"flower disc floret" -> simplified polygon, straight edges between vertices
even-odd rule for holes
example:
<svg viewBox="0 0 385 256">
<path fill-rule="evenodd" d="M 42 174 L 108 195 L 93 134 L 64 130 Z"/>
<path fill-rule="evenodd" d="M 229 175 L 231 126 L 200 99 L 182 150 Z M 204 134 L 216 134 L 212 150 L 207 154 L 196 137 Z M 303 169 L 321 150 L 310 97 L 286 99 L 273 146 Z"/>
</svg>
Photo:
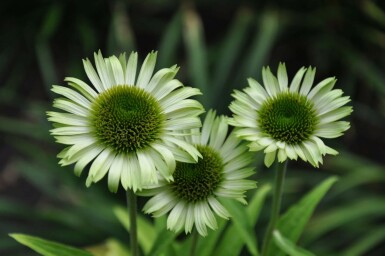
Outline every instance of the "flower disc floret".
<svg viewBox="0 0 385 256">
<path fill-rule="evenodd" d="M 142 89 L 137 87 L 124 85 L 118 85 L 100 94 L 91 107 L 91 125 L 94 133 L 98 140 L 106 146 L 118 153 L 128 153 L 145 148 L 161 136 L 162 126 L 164 120 L 164 116 L 161 112 L 160 105 L 153 96 Z"/>
<path fill-rule="evenodd" d="M 199 159 L 197 163 L 184 163 L 178 162 L 174 174 L 173 173 L 174 180 L 171 184 L 172 190 L 177 197 L 188 202 L 195 202 L 205 200 L 214 194 L 214 192 L 222 180 L 223 162 L 219 154 L 214 150 L 208 146 L 198 145 L 197 148 L 202 155 L 202 159 Z"/>
<path fill-rule="evenodd" d="M 277 141 L 282 141 L 291 144 L 296 144 L 306 140 L 312 135 L 315 130 L 318 119 L 312 102 L 307 100 L 305 96 L 294 93 L 286 92 L 288 93 L 282 93 L 273 98 L 266 100 L 263 104 L 258 112 L 258 122 L 262 132 L 267 134 Z"/>
</svg>

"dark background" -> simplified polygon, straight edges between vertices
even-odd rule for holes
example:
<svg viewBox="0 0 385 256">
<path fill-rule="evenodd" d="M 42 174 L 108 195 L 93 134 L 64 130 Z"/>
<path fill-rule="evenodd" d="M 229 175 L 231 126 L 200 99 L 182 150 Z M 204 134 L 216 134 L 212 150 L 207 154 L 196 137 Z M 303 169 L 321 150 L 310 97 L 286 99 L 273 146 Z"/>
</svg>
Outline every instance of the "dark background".
<svg viewBox="0 0 385 256">
<path fill-rule="evenodd" d="M 81 58 L 93 58 L 93 52 L 100 49 L 105 56 L 136 50 L 142 60 L 150 50 L 159 50 L 157 68 L 178 64 L 181 68 L 177 77 L 187 85 L 200 88 L 205 95 L 198 98 L 207 108 L 215 108 L 220 114 L 230 114 L 228 108 L 232 90 L 247 86 L 246 77 L 253 77 L 261 82 L 261 67 L 268 65 L 275 71 L 280 61 L 285 61 L 290 79 L 300 67 L 312 65 L 317 68 L 315 83 L 334 75 L 338 80 L 336 86 L 351 97 L 354 112 L 348 119 L 352 126 L 343 137 L 325 142 L 340 152 L 338 157 L 326 157 L 324 165 L 317 169 L 302 163 L 291 163 L 285 190 L 284 207 L 298 200 L 304 193 L 329 176 L 337 175 L 341 178 L 317 209 L 300 244 L 319 255 L 381 255 L 385 248 L 385 200 L 384 196 L 385 174 L 385 68 L 385 10 L 381 1 L 233 1 L 229 0 L 197 1 L 174 1 L 168 0 L 138 1 L 32 1 L 20 2 L 7 0 L 0 3 L 0 255 L 26 255 L 30 252 L 7 236 L 8 233 L 27 233 L 78 246 L 101 245 L 109 236 L 125 242 L 127 234 L 110 210 L 113 205 L 125 205 L 124 192 L 120 190 L 116 196 L 108 192 L 105 180 L 86 190 L 84 174 L 81 178 L 74 177 L 71 167 L 59 168 L 55 155 L 62 149 L 49 134 L 50 125 L 46 119 L 45 111 L 50 110 L 54 95 L 50 92 L 51 84 L 64 85 L 63 78 L 70 75 L 88 81 L 82 66 Z M 262 166 L 262 153 L 256 156 L 259 185 L 271 181 L 273 173 Z M 267 204 L 256 229 L 258 235 L 262 235 L 269 212 Z"/>
</svg>

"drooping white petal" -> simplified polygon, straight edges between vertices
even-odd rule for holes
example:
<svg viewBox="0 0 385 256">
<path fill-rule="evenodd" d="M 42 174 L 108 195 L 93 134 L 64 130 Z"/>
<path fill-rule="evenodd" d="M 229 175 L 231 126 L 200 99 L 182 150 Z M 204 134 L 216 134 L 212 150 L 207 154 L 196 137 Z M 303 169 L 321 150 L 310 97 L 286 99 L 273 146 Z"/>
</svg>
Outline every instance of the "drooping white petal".
<svg viewBox="0 0 385 256">
<path fill-rule="evenodd" d="M 149 156 L 147 152 L 143 152 L 139 151 L 138 150 L 137 155 L 140 168 L 141 178 L 142 181 L 150 181 L 147 183 L 156 183 L 158 179 L 157 179 L 155 166 L 153 160 Z"/>
<path fill-rule="evenodd" d="M 216 198 L 212 196 L 208 198 L 208 202 L 210 206 L 216 214 L 222 218 L 227 219 L 229 219 L 230 216 L 231 218 L 231 214 L 227 211 L 225 207 L 223 207 L 221 203 L 216 199 L 214 199 Z"/>
<path fill-rule="evenodd" d="M 185 202 L 181 201 L 179 201 L 171 211 L 167 219 L 167 228 L 174 231 L 178 231 L 183 228 L 183 226 L 185 223 L 187 212 L 187 207 Z"/>
<path fill-rule="evenodd" d="M 270 167 L 274 161 L 276 156 L 276 151 L 271 151 L 273 152 L 269 152 L 265 154 L 264 163 L 266 167 Z"/>
<path fill-rule="evenodd" d="M 113 161 L 108 173 L 108 186 L 110 191 L 114 193 L 116 193 L 117 192 L 120 181 L 121 176 L 123 169 L 124 160 L 122 159 L 126 157 L 124 154 L 118 154 Z"/>
</svg>

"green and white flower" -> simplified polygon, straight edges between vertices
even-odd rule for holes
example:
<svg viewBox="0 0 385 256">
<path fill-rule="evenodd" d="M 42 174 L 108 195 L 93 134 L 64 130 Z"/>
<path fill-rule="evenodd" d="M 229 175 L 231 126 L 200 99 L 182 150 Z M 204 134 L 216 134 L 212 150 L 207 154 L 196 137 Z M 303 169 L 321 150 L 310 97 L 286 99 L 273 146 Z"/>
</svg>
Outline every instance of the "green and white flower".
<svg viewBox="0 0 385 256">
<path fill-rule="evenodd" d="M 196 161 L 200 155 L 195 147 L 183 140 L 182 130 L 201 127 L 200 114 L 204 112 L 202 105 L 189 97 L 200 94 L 199 89 L 184 87 L 182 83 L 174 78 L 178 70 L 176 66 L 159 70 L 153 75 L 157 55 L 154 51 L 147 55 L 137 77 L 137 53 L 131 53 L 127 62 L 125 54 L 104 58 L 100 52 L 95 56 L 96 71 L 88 59 L 83 60 L 84 69 L 93 87 L 75 77 L 66 77 L 69 87 L 53 85 L 52 91 L 62 96 L 54 100 L 53 106 L 63 112 L 47 112 L 50 121 L 54 123 L 54 127 L 51 131 L 57 142 L 68 146 L 57 155 L 61 159 L 59 163 L 63 166 L 75 163 L 75 174 L 80 175 L 85 167 L 90 164 L 86 185 L 99 181 L 108 173 L 108 186 L 111 191 L 116 192 L 120 182 L 125 189 L 141 190 L 144 185 L 158 182 L 158 171 L 164 179 L 171 181 L 173 172 L 177 161 L 187 162 Z"/>
<path fill-rule="evenodd" d="M 195 129 L 185 137 L 186 143 L 194 143 L 203 157 L 196 163 L 186 163 L 178 162 L 174 174 L 174 181 L 169 182 L 161 178 L 157 185 L 151 185 L 148 190 L 143 190 L 140 195 L 153 196 L 144 207 L 145 213 L 152 213 L 154 217 L 158 217 L 170 212 L 167 221 L 167 228 L 176 232 L 184 229 L 186 233 L 190 233 L 194 225 L 200 235 L 207 236 L 207 227 L 213 229 L 217 229 L 217 222 L 214 213 L 225 219 L 229 219 L 230 215 L 224 206 L 220 203 L 218 199 L 223 198 L 229 198 L 234 199 L 246 204 L 244 193 L 248 190 L 256 187 L 255 181 L 245 179 L 254 173 L 253 169 L 250 165 L 253 157 L 246 146 L 232 132 L 227 139 L 228 127 L 224 116 L 216 117 L 214 111 L 209 111 L 204 121 L 201 134 L 199 134 L 199 130 Z"/>
<path fill-rule="evenodd" d="M 327 154 L 337 155 L 337 151 L 325 145 L 321 138 L 335 138 L 341 136 L 350 126 L 349 122 L 339 120 L 352 112 L 352 106 L 343 106 L 351 100 L 348 96 L 342 97 L 343 90 L 333 88 L 337 80 L 333 77 L 325 79 L 312 88 L 315 74 L 315 68 L 301 68 L 296 74 L 289 87 L 285 65 L 280 63 L 277 77 L 274 76 L 268 67 L 262 70 L 262 75 L 264 87 L 252 78 L 248 79 L 249 86 L 242 91 L 236 91 L 231 95 L 236 99 L 229 105 L 234 117 L 229 119 L 229 124 L 238 127 L 236 135 L 251 142 L 249 146 L 251 151 L 264 150 L 265 155 L 264 164 L 269 167 L 278 155 L 278 162 L 284 162 L 287 158 L 297 160 L 298 157 L 316 167 L 323 161 L 323 156 Z"/>
</svg>

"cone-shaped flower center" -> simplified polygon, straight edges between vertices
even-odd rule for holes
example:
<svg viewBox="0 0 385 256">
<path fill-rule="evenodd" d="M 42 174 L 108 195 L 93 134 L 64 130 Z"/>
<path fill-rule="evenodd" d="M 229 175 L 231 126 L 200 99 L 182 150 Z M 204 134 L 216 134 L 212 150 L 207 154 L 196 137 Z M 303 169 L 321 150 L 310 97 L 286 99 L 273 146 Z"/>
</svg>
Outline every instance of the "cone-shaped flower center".
<svg viewBox="0 0 385 256">
<path fill-rule="evenodd" d="M 164 116 L 161 111 L 159 104 L 155 98 L 144 90 L 135 86 L 119 85 L 111 88 L 99 95 L 92 106 L 91 117 L 91 125 L 93 128 L 94 135 L 98 138 L 99 142 L 109 147 L 118 153 L 135 151 L 145 147 L 158 138 L 161 132 Z"/>
<path fill-rule="evenodd" d="M 282 93 L 264 102 L 258 114 L 258 122 L 263 132 L 269 135 L 276 140 L 288 143 L 289 144 L 296 144 L 308 139 L 310 135 L 314 132 L 316 124 L 319 122 L 312 102 L 308 101 L 306 97 L 297 93 L 293 93 L 285 92 L 287 93 Z"/>
<path fill-rule="evenodd" d="M 188 202 L 195 202 L 207 199 L 209 196 L 213 195 L 213 193 L 222 179 L 223 163 L 222 159 L 217 152 L 208 146 L 197 145 L 198 151 L 202 154 L 202 158 L 196 163 L 184 163 L 178 162 L 174 174 L 173 173 L 174 181 L 171 187 L 178 198 L 185 200 Z"/>
</svg>

